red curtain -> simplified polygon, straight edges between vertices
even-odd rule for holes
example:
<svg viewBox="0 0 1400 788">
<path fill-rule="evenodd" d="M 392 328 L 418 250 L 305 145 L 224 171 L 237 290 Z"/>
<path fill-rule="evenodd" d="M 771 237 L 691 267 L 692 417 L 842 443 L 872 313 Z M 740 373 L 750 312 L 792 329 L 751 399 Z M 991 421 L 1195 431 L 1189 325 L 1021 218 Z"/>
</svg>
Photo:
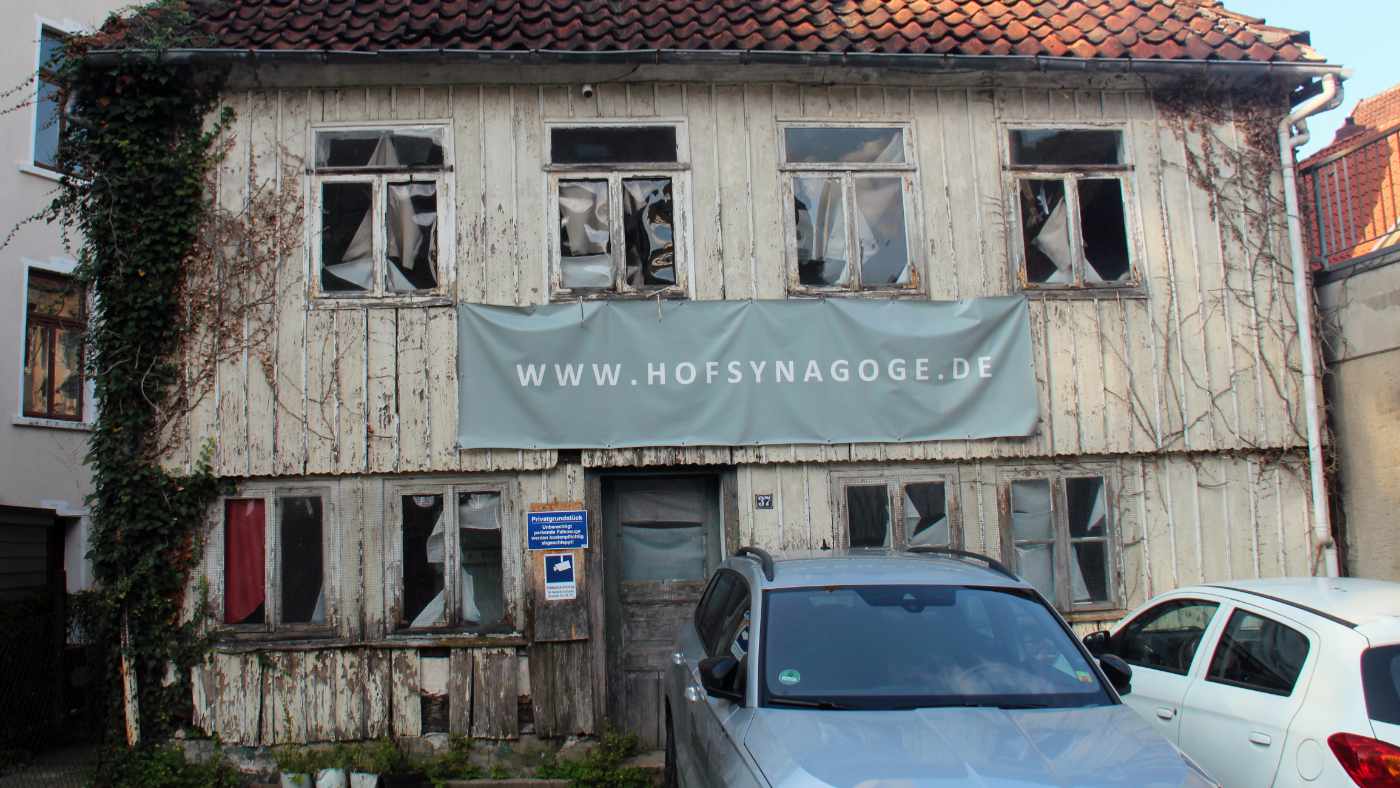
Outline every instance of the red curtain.
<svg viewBox="0 0 1400 788">
<path fill-rule="evenodd" d="M 262 499 L 227 500 L 225 524 L 224 623 L 229 624 L 242 623 L 261 607 L 265 600 L 265 505 Z"/>
</svg>

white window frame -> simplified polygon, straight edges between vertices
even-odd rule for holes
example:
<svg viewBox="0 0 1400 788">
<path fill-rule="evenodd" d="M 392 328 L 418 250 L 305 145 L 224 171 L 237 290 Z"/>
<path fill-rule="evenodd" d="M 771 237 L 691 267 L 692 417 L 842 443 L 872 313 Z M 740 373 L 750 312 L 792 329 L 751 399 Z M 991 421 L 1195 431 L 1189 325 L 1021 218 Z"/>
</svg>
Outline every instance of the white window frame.
<svg viewBox="0 0 1400 788">
<path fill-rule="evenodd" d="M 1006 192 L 1008 199 L 1006 210 L 1011 228 L 1008 257 L 1012 266 L 1011 277 L 1021 290 L 1031 296 L 1101 294 L 1143 295 L 1144 277 L 1141 268 L 1142 257 L 1136 196 L 1136 167 L 1126 125 L 1119 123 L 1091 123 L 1019 122 L 1002 125 L 999 130 Z M 1074 277 L 1073 283 L 1031 283 L 1028 276 L 1020 197 L 1021 180 L 1060 180 L 1064 184 Z M 1078 181 L 1087 179 L 1117 179 L 1120 185 L 1130 273 L 1122 282 L 1087 283 L 1084 278 L 1085 257 L 1078 189 Z M 1113 131 L 1119 134 L 1121 162 L 1116 165 L 1012 165 L 1012 132 L 1023 131 Z"/>
<path fill-rule="evenodd" d="M 83 23 L 69 19 L 60 20 L 34 15 L 34 65 L 35 85 L 32 94 L 32 103 L 28 133 L 29 137 L 28 151 L 26 160 L 20 163 L 18 169 L 22 172 L 55 181 L 61 180 L 64 174 L 56 170 L 36 163 L 37 141 L 37 131 L 39 122 L 40 103 L 38 99 L 41 86 L 37 77 L 41 65 L 42 41 L 43 32 L 46 28 L 68 37 L 83 33 L 87 28 Z"/>
<path fill-rule="evenodd" d="M 441 479 L 417 478 L 385 481 L 384 503 L 385 543 L 384 548 L 385 630 L 392 635 L 404 636 L 458 633 L 489 635 L 514 634 L 521 631 L 518 584 L 513 581 L 519 574 L 518 559 L 520 537 L 510 479 L 490 477 L 473 479 Z M 496 493 L 501 499 L 501 556 L 502 590 L 507 626 L 480 628 L 462 625 L 458 608 L 460 597 L 460 526 L 447 529 L 444 541 L 444 585 L 446 622 L 429 627 L 414 627 L 402 622 L 404 598 L 402 497 L 416 495 L 442 495 L 445 507 L 451 506 L 454 512 L 458 493 Z"/>
<path fill-rule="evenodd" d="M 644 117 L 623 119 L 553 120 L 545 122 L 546 223 L 547 227 L 545 257 L 548 261 L 544 286 L 553 301 L 616 299 L 621 298 L 694 298 L 692 264 L 695 257 L 690 211 L 691 197 L 691 170 L 687 122 L 685 118 L 667 117 Z M 558 198 L 560 181 L 606 180 L 609 188 L 609 233 L 614 282 L 609 289 L 573 289 L 563 286 Z M 626 284 L 626 245 L 623 220 L 622 181 L 627 178 L 670 178 L 672 182 L 672 226 L 676 284 L 638 288 Z M 548 159 L 554 130 L 566 128 L 595 128 L 599 127 L 672 127 L 676 135 L 676 161 L 609 164 L 556 164 Z"/>
<path fill-rule="evenodd" d="M 1055 530 L 1053 567 L 1056 597 L 1048 600 L 1064 614 L 1121 611 L 1124 607 L 1124 598 L 1119 533 L 1118 501 L 1121 488 L 1121 468 L 1115 463 L 1061 463 L 1005 468 L 999 473 L 998 492 L 1002 562 L 1015 572 L 1020 573 L 1012 521 L 1012 483 L 1016 481 L 1049 481 L 1051 496 L 1051 519 Z M 1070 537 L 1065 479 L 1101 477 L 1105 486 L 1106 506 L 1106 532 L 1103 537 L 1075 538 Z M 1075 603 L 1071 597 L 1068 569 L 1073 553 L 1073 543 L 1103 541 L 1105 548 L 1107 600 Z"/>
<path fill-rule="evenodd" d="M 27 339 L 28 286 L 31 270 L 71 277 L 78 266 L 75 260 L 67 258 L 55 258 L 45 261 L 21 258 L 22 287 L 23 291 L 21 324 L 15 356 L 19 370 L 16 382 L 16 409 L 12 417 L 12 424 L 18 426 L 80 431 L 91 431 L 97 412 L 96 406 L 95 383 L 84 368 L 83 414 L 81 420 L 53 419 L 26 416 L 23 411 L 24 380 L 23 361 Z M 94 303 L 90 294 L 86 299 L 86 315 L 91 316 Z"/>
<path fill-rule="evenodd" d="M 307 241 L 310 262 L 307 277 L 308 296 L 314 307 L 350 307 L 363 306 L 450 305 L 455 291 L 456 264 L 455 182 L 454 174 L 453 128 L 450 120 L 325 123 L 312 124 L 309 131 L 308 150 L 313 151 L 307 169 Z M 368 183 L 372 185 L 373 249 L 372 288 L 363 292 L 330 292 L 322 290 L 322 185 L 328 183 Z M 388 291 L 384 282 L 387 268 L 387 185 L 392 182 L 433 183 L 437 190 L 437 286 L 431 290 L 400 292 Z M 314 159 L 318 133 L 338 131 L 381 131 L 386 130 L 441 130 L 444 160 L 441 168 L 408 168 L 398 171 L 381 168 L 366 168 L 358 172 L 351 168 L 316 168 Z"/>
<path fill-rule="evenodd" d="M 790 294 L 818 296 L 849 294 L 881 294 L 893 296 L 922 296 L 924 289 L 924 248 L 922 238 L 922 207 L 920 198 L 914 124 L 908 120 L 836 121 L 828 119 L 796 119 L 779 119 L 777 126 L 778 167 L 782 180 L 785 255 L 787 262 L 787 289 Z M 851 258 L 848 262 L 850 282 L 844 286 L 825 287 L 801 284 L 798 264 L 797 227 L 794 179 L 799 177 L 832 177 L 841 179 L 845 213 L 846 247 Z M 910 282 L 905 285 L 885 285 L 866 287 L 861 286 L 862 264 L 857 227 L 858 220 L 854 188 L 856 178 L 900 176 L 903 181 L 903 205 L 906 243 L 910 259 Z M 787 130 L 796 128 L 897 128 L 901 130 L 905 162 L 855 163 L 788 163 L 786 146 Z"/>
<path fill-rule="evenodd" d="M 904 550 L 909 546 L 909 535 L 904 533 L 904 489 L 907 485 L 923 483 L 940 483 L 944 485 L 945 503 L 949 532 L 949 548 L 962 549 L 965 542 L 961 512 L 959 490 L 960 479 L 957 467 L 939 465 L 902 468 L 878 467 L 833 471 L 831 475 L 831 488 L 837 519 L 835 539 L 838 549 L 850 549 L 850 530 L 847 488 L 884 485 L 889 499 L 891 523 L 891 549 Z"/>
<path fill-rule="evenodd" d="M 285 637 L 330 636 L 338 630 L 338 624 L 341 532 L 336 514 L 335 485 L 328 483 L 309 482 L 296 484 L 247 484 L 235 492 L 218 498 L 206 550 L 206 576 L 209 581 L 209 614 L 216 630 L 227 635 L 258 638 Z M 293 497 L 319 497 L 322 502 L 322 570 L 324 623 L 281 623 L 281 572 L 280 515 L 281 499 Z M 265 589 L 264 620 L 262 624 L 228 624 L 224 622 L 226 508 L 227 502 L 261 498 L 264 502 Z"/>
</svg>

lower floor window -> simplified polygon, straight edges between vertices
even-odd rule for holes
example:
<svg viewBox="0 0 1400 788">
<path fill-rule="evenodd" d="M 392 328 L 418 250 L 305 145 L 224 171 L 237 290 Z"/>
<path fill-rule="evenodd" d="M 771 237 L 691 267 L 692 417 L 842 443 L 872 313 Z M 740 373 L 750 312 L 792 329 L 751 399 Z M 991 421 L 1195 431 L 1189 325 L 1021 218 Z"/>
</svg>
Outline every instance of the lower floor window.
<svg viewBox="0 0 1400 788">
<path fill-rule="evenodd" d="M 500 490 L 451 485 L 400 487 L 390 503 L 398 512 L 391 512 L 390 522 L 398 523 L 397 554 L 391 558 L 398 566 L 400 578 L 397 624 L 400 628 L 415 629 L 451 627 L 479 631 L 500 628 L 506 618 L 502 562 L 502 494 Z"/>
<path fill-rule="evenodd" d="M 841 535 L 847 547 L 858 548 L 864 547 L 901 549 L 913 546 L 953 547 L 959 541 L 952 525 L 952 508 L 949 495 L 954 481 L 947 475 L 934 476 L 897 474 L 889 479 L 862 475 L 846 478 L 837 475 L 836 485 L 845 528 Z"/>
<path fill-rule="evenodd" d="M 327 617 L 325 500 L 322 495 L 287 492 L 226 499 L 223 524 L 223 601 L 222 620 L 225 625 L 274 629 L 282 625 L 326 625 Z"/>
<path fill-rule="evenodd" d="M 1111 553 L 1110 486 L 1106 475 L 1059 470 L 1010 479 L 1002 485 L 1003 511 L 1008 514 L 1003 524 L 1003 558 L 1022 576 L 1062 610 L 1112 607 L 1115 601 Z"/>
</svg>

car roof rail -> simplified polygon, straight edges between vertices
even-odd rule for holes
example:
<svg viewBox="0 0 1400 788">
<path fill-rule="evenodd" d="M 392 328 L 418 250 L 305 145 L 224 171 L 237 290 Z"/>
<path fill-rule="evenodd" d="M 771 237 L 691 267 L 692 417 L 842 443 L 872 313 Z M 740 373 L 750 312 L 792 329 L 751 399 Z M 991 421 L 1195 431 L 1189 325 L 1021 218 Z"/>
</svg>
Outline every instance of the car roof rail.
<svg viewBox="0 0 1400 788">
<path fill-rule="evenodd" d="M 744 546 L 737 549 L 734 554 L 735 557 L 743 557 L 755 559 L 760 563 L 765 578 L 769 581 L 774 580 L 774 560 L 771 554 L 767 550 L 752 546 Z"/>
<path fill-rule="evenodd" d="M 983 554 L 958 549 L 928 545 L 915 545 L 906 548 L 906 552 L 918 554 L 936 555 L 964 559 L 971 559 L 985 563 L 989 568 L 1014 580 L 1021 581 L 1019 577 L 999 561 Z"/>
</svg>

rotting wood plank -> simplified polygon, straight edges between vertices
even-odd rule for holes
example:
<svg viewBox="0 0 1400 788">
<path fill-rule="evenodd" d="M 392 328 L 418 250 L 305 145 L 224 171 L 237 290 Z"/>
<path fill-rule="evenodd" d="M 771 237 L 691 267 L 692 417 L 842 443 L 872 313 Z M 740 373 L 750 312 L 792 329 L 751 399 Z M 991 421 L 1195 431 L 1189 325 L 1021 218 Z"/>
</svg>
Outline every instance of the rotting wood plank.
<svg viewBox="0 0 1400 788">
<path fill-rule="evenodd" d="M 778 466 L 778 487 L 775 504 L 780 522 L 781 550 L 804 550 L 810 548 L 811 526 L 807 487 L 807 465 Z"/>
<path fill-rule="evenodd" d="M 472 699 L 473 658 L 471 649 L 451 649 L 449 657 L 448 693 L 449 697 L 449 733 L 465 736 L 470 734 Z"/>
<path fill-rule="evenodd" d="M 720 174 L 717 167 L 711 164 L 721 160 L 718 146 L 713 87 L 707 84 L 689 84 L 684 87 L 687 112 L 691 163 L 705 162 L 707 166 L 692 164 L 691 185 L 693 210 L 690 219 L 693 241 L 694 259 L 689 262 L 693 292 L 698 300 L 716 300 L 724 297 L 724 249 L 723 230 L 724 206 L 721 197 Z"/>
<path fill-rule="evenodd" d="M 246 363 L 247 411 L 248 426 L 247 473 L 252 476 L 270 475 L 275 467 L 275 441 L 277 425 L 277 413 L 274 390 L 277 315 L 279 298 L 274 271 L 272 291 L 256 295 L 264 301 L 252 310 L 250 333 L 259 325 L 267 331 L 265 338 L 255 346 L 250 346 Z M 264 198 L 276 196 L 279 182 L 278 117 L 278 92 L 262 90 L 252 92 L 248 109 L 250 117 L 248 171 L 243 180 L 253 195 Z M 275 266 L 281 261 L 273 260 L 264 264 Z"/>
<path fill-rule="evenodd" d="M 366 398 L 367 328 L 367 310 L 336 310 L 335 323 L 337 358 L 335 370 L 338 379 L 339 405 L 337 409 L 337 437 L 339 449 L 336 460 L 336 472 L 342 474 L 360 472 L 366 470 L 367 432 L 368 419 Z"/>
<path fill-rule="evenodd" d="M 219 446 L 214 460 L 218 475 L 240 477 L 248 475 L 248 395 L 247 386 L 249 355 L 247 345 L 250 327 L 243 309 L 263 294 L 248 291 L 247 283 L 225 281 L 235 273 L 218 269 L 215 274 L 223 290 L 236 299 L 248 299 L 248 303 L 233 303 L 234 314 L 243 316 L 238 322 L 225 321 L 214 329 L 232 336 L 216 345 L 219 357 L 215 365 L 217 428 L 214 432 Z M 225 134 L 228 149 L 217 165 L 216 186 L 218 208 L 230 216 L 243 216 L 247 203 L 247 168 L 251 159 L 252 135 L 248 94 L 235 91 L 224 96 L 224 105 L 235 113 L 235 118 Z"/>
<path fill-rule="evenodd" d="M 398 366 L 397 309 L 373 309 L 367 311 L 367 349 L 366 353 L 367 459 L 368 469 L 372 472 L 391 472 L 397 469 L 399 446 L 399 422 L 397 388 Z"/>
<path fill-rule="evenodd" d="M 723 283 L 723 297 L 728 300 L 741 300 L 755 297 L 752 213 L 748 207 L 752 201 L 750 163 L 743 86 L 716 86 L 714 93 L 716 122 L 716 152 L 724 151 L 716 157 L 715 164 L 719 174 L 718 183 L 719 201 L 728 208 L 720 214 L 722 250 L 720 257 Z"/>
<path fill-rule="evenodd" d="M 397 339 L 397 397 L 399 413 L 399 467 L 400 471 L 427 470 L 430 462 L 431 428 L 428 407 L 428 358 L 439 356 L 438 350 L 427 347 L 427 334 L 428 310 L 420 308 L 403 308 L 398 310 Z"/>
<path fill-rule="evenodd" d="M 392 675 L 394 652 L 380 649 L 368 649 L 365 656 L 366 680 L 364 686 L 365 710 L 364 733 L 365 738 L 372 739 L 389 735 L 394 731 L 392 707 Z"/>
<path fill-rule="evenodd" d="M 427 447 L 431 452 L 431 465 L 436 470 L 449 470 L 457 468 L 460 460 L 457 454 L 458 420 L 458 377 L 456 364 L 457 326 L 457 313 L 451 307 L 429 310 L 426 331 L 428 395 L 427 405 L 429 428 Z"/>
<path fill-rule="evenodd" d="M 288 252 L 278 263 L 276 272 L 277 312 L 275 369 L 275 472 L 279 475 L 300 475 L 306 470 L 306 329 L 308 293 L 307 268 L 309 264 L 309 251 L 304 240 Z M 280 92 L 278 179 L 300 179 L 307 160 L 306 129 L 313 113 L 320 115 L 321 93 L 311 91 L 288 90 Z M 303 186 L 302 193 L 304 205 L 309 186 Z"/>
<path fill-rule="evenodd" d="M 774 113 L 775 98 L 772 86 L 746 86 L 744 95 L 749 161 L 754 270 L 753 292 L 756 298 L 777 299 L 785 297 L 787 285 L 785 270 L 785 240 L 777 141 L 778 130 Z"/>
<path fill-rule="evenodd" d="M 526 88 L 489 86 L 483 89 L 483 181 L 481 186 L 484 197 L 485 241 L 483 260 L 485 268 L 485 302 L 496 305 L 516 305 L 519 291 L 516 265 L 519 227 L 516 222 L 516 157 L 517 131 L 513 126 L 515 93 Z"/>
<path fill-rule="evenodd" d="M 1099 299 L 1090 299 L 1071 305 L 1075 313 L 1077 329 L 1072 336 L 1077 378 L 1076 392 L 1079 411 L 1079 430 L 1082 452 L 1089 454 L 1105 453 L 1108 448 L 1108 436 L 1106 430 L 1106 412 L 1108 405 L 1106 390 L 1106 372 L 1102 344 L 1102 334 L 1107 329 L 1102 319 Z"/>
<path fill-rule="evenodd" d="M 553 256 L 544 240 L 547 235 L 545 231 L 550 218 L 545 212 L 546 184 L 539 171 L 540 165 L 548 160 L 548 148 L 543 125 L 543 88 L 533 89 L 517 88 L 513 93 L 514 176 L 512 226 L 517 236 L 514 252 L 514 270 L 516 278 L 515 305 L 546 303 L 549 297 L 549 268 Z M 541 254 L 542 249 L 550 253 L 548 258 Z"/>
<path fill-rule="evenodd" d="M 391 652 L 390 691 L 390 706 L 392 722 L 392 736 L 418 736 L 422 734 L 421 721 L 421 698 L 419 686 L 419 664 L 418 651 L 414 649 L 396 649 Z"/>
<path fill-rule="evenodd" d="M 592 734 L 594 715 L 592 689 L 581 677 L 589 675 L 592 643 L 585 641 L 531 644 L 529 656 L 530 688 L 536 734 L 545 737 L 561 737 Z"/>
<path fill-rule="evenodd" d="M 307 314 L 306 325 L 307 358 L 306 363 L 307 402 L 306 407 L 307 473 L 322 474 L 335 472 L 339 452 L 338 429 L 338 353 L 336 342 L 334 310 L 312 310 Z"/>
<path fill-rule="evenodd" d="M 478 649 L 473 652 L 473 687 L 471 733 L 474 738 L 499 739 L 516 739 L 519 735 L 518 702 L 517 694 L 518 665 L 514 649 Z"/>
</svg>

